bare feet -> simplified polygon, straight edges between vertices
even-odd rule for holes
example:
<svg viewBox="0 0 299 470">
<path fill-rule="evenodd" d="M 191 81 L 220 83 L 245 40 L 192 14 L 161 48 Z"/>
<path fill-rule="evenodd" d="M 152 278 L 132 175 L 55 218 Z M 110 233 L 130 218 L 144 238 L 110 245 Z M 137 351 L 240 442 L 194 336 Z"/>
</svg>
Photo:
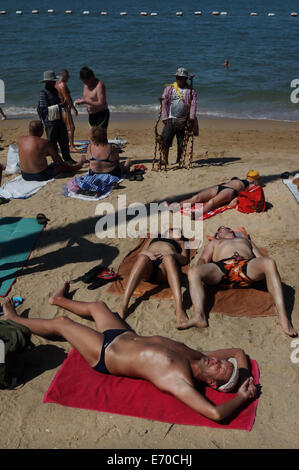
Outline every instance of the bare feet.
<svg viewBox="0 0 299 470">
<path fill-rule="evenodd" d="M 176 313 L 177 322 L 175 326 L 176 328 L 180 330 L 180 329 L 184 329 L 184 325 L 189 321 L 188 317 L 186 313 L 183 309 L 176 309 L 175 315 Z"/>
<path fill-rule="evenodd" d="M 192 318 L 186 321 L 181 323 L 178 328 L 178 329 L 182 330 L 183 329 L 187 329 L 192 327 L 195 326 L 199 328 L 204 328 L 208 327 L 208 323 L 206 318 L 204 314 L 197 314 Z"/>
<path fill-rule="evenodd" d="M 13 320 L 18 316 L 14 307 L 12 299 L 8 298 L 9 299 L 6 299 L 2 305 L 4 314 L 3 317 L 6 320 Z"/>
<path fill-rule="evenodd" d="M 287 318 L 288 317 L 280 317 L 278 316 L 276 320 L 276 323 L 280 325 L 283 330 L 285 334 L 291 337 L 297 337 L 298 335 L 297 331 L 295 330 Z"/>
<path fill-rule="evenodd" d="M 65 282 L 61 288 L 57 291 L 57 293 L 52 296 L 48 299 L 49 304 L 54 305 L 56 305 L 60 298 L 67 298 L 69 292 L 70 284 L 69 282 Z"/>
</svg>

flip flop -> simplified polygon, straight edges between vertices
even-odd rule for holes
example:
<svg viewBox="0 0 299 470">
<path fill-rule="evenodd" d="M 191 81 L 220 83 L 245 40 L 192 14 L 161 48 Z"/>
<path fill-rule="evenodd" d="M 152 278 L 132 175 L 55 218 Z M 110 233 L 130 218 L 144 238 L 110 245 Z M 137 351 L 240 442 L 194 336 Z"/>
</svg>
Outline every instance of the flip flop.
<svg viewBox="0 0 299 470">
<path fill-rule="evenodd" d="M 114 272 L 113 268 L 108 268 L 96 277 L 98 278 L 91 284 L 88 287 L 89 290 L 93 290 L 99 287 L 101 287 L 108 283 L 117 279 L 119 274 Z"/>
<path fill-rule="evenodd" d="M 48 221 L 50 221 L 50 219 L 49 219 L 42 213 L 38 213 L 36 217 L 37 222 L 41 225 L 47 225 Z"/>
<path fill-rule="evenodd" d="M 91 282 L 96 276 L 101 274 L 106 268 L 106 267 L 101 264 L 97 266 L 96 266 L 83 275 L 80 280 L 85 283 L 87 284 Z"/>
<path fill-rule="evenodd" d="M 109 267 L 107 268 L 99 274 L 98 273 L 97 278 L 112 280 L 117 278 L 118 277 L 118 273 L 115 273 L 114 269 Z"/>
</svg>

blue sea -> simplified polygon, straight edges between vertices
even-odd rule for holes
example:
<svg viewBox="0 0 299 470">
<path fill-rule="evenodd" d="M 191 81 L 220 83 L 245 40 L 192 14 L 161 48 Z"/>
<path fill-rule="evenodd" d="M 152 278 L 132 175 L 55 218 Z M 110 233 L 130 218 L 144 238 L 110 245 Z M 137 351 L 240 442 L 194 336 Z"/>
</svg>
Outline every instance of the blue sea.
<svg viewBox="0 0 299 470">
<path fill-rule="evenodd" d="M 189 72 L 195 75 L 194 86 L 199 95 L 198 115 L 206 117 L 221 117 L 299 121 L 299 104 L 292 103 L 290 99 L 292 80 L 299 78 L 299 17 L 290 17 L 291 12 L 299 12 L 299 1 L 217 0 L 212 1 L 144 0 L 85 0 L 30 0 L 26 1 L 0 0 L 0 10 L 7 12 L 0 16 L 0 78 L 5 82 L 5 104 L 1 106 L 9 116 L 26 116 L 35 113 L 43 72 L 50 69 L 56 72 L 65 67 L 70 73 L 69 87 L 74 100 L 82 95 L 82 84 L 79 79 L 79 69 L 86 65 L 93 69 L 97 77 L 104 81 L 107 91 L 108 103 L 112 113 L 155 116 L 158 111 L 158 101 L 165 85 L 173 81 L 175 72 L 179 66 L 187 68 Z M 232 66 L 227 70 L 223 65 L 227 58 Z M 15 10 L 20 10 L 24 13 L 18 16 Z M 31 10 L 38 10 L 39 14 L 33 15 Z M 147 12 L 148 16 L 142 16 L 139 12 Z M 258 16 L 251 16 L 250 12 L 257 12 Z M 219 15 L 213 16 L 212 11 L 218 11 Z M 72 14 L 66 14 L 65 10 L 72 10 Z M 55 13 L 48 13 L 48 9 L 53 9 Z M 176 12 L 182 12 L 182 16 L 177 16 Z M 199 10 L 203 14 L 195 15 Z"/>
</svg>

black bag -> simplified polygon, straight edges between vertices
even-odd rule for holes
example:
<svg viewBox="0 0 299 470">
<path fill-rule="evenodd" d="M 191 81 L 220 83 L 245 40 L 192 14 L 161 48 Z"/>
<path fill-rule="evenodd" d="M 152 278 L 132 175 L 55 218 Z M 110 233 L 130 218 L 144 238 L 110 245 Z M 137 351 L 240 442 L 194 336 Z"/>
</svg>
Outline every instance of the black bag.
<svg viewBox="0 0 299 470">
<path fill-rule="evenodd" d="M 12 375 L 12 359 L 15 353 L 19 353 L 34 346 L 30 339 L 31 337 L 31 331 L 25 326 L 18 324 L 11 320 L 0 320 L 0 389 L 12 388 L 18 384 L 18 378 Z"/>
</svg>

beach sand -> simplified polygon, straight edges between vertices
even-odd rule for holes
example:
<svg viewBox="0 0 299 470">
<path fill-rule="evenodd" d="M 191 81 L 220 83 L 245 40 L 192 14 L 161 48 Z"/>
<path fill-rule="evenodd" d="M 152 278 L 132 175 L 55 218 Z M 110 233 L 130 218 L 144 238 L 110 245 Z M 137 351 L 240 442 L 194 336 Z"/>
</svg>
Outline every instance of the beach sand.
<svg viewBox="0 0 299 470">
<path fill-rule="evenodd" d="M 228 347 L 241 347 L 259 363 L 262 390 L 252 431 L 224 430 L 201 427 L 175 425 L 136 418 L 70 408 L 42 402 L 44 394 L 70 348 L 67 342 L 51 342 L 33 335 L 33 341 L 39 347 L 26 355 L 25 385 L 17 390 L 0 392 L 0 448 L 45 449 L 63 448 L 148 449 L 297 448 L 299 444 L 299 404 L 298 399 L 299 365 L 291 362 L 292 342 L 275 323 L 275 317 L 241 318 L 211 314 L 209 328 L 204 330 L 193 328 L 187 331 L 178 331 L 174 328 L 175 320 L 172 300 L 155 299 L 141 302 L 126 320 L 139 333 L 145 335 L 164 335 L 185 343 L 191 347 L 207 350 Z M 135 202 L 146 203 L 194 191 L 226 180 L 233 176 L 245 177 L 248 170 L 257 169 L 263 177 L 266 199 L 272 206 L 266 213 L 246 215 L 234 210 L 220 214 L 204 222 L 204 240 L 222 224 L 233 228 L 244 226 L 258 245 L 266 247 L 270 256 L 275 258 L 283 282 L 295 290 L 294 298 L 285 299 L 291 308 L 294 326 L 299 330 L 298 272 L 298 204 L 279 176 L 284 171 L 295 172 L 299 170 L 299 124 L 269 121 L 223 120 L 200 119 L 200 136 L 194 140 L 194 166 L 191 170 L 183 169 L 157 173 L 150 171 L 154 149 L 153 119 L 112 121 L 109 127 L 109 138 L 120 137 L 128 141 L 122 158 L 129 157 L 136 163 L 146 164 L 148 171 L 143 182 L 127 180 L 104 201 L 117 205 L 117 195 L 126 194 L 128 204 Z M 50 183 L 28 200 L 12 200 L 0 208 L 0 216 L 35 217 L 38 212 L 44 213 L 50 220 L 27 264 L 13 286 L 10 295 L 21 295 L 26 301 L 17 309 L 31 317 L 53 318 L 64 313 L 61 309 L 48 305 L 48 299 L 66 280 L 75 279 L 100 262 L 117 268 L 121 260 L 136 244 L 136 239 L 98 239 L 95 234 L 95 224 L 98 218 L 95 214 L 96 203 L 66 198 L 61 195 L 61 188 L 69 178 L 63 178 Z M 16 142 L 19 136 L 27 133 L 28 120 L 11 120 L 0 122 L 0 127 L 4 140 L 0 144 L 0 161 L 5 164 L 9 144 Z M 104 300 L 113 311 L 118 311 L 121 298 L 106 292 L 107 286 L 90 292 L 82 282 L 72 284 L 77 300 Z M 76 139 L 88 139 L 88 127 L 86 122 L 76 121 Z M 93 324 L 67 313 L 69 317 L 89 326 Z M 171 152 L 170 161 L 175 162 L 175 145 Z M 3 183 L 13 177 L 3 176 Z"/>
</svg>

